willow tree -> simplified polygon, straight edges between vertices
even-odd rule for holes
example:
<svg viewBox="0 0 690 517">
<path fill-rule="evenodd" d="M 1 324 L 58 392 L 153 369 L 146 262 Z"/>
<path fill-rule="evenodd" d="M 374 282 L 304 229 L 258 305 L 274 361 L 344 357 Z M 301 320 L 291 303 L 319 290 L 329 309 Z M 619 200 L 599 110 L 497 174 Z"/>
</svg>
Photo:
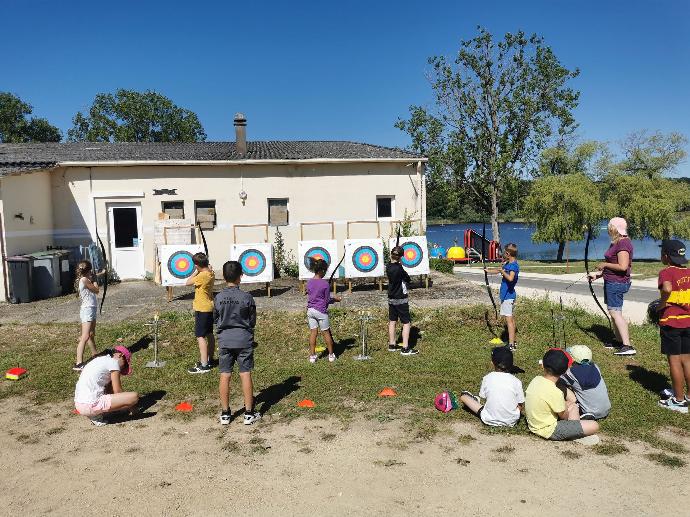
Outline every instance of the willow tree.
<svg viewBox="0 0 690 517">
<path fill-rule="evenodd" d="M 410 119 L 397 121 L 396 126 L 410 134 L 414 150 L 436 158 L 430 165 L 430 173 L 460 185 L 470 199 L 458 200 L 465 203 L 469 202 L 484 214 L 490 214 L 494 240 L 500 240 L 498 221 L 501 196 L 515 181 L 555 134 L 564 135 L 576 127 L 572 112 L 577 105 L 579 93 L 567 86 L 568 81 L 580 73 L 563 67 L 551 49 L 536 35 L 526 36 L 524 32 L 508 33 L 497 43 L 486 29 L 479 28 L 479 33 L 475 38 L 461 42 L 459 51 L 453 59 L 440 56 L 428 58 L 431 69 L 429 77 L 435 100 L 433 107 L 410 106 Z"/>
</svg>

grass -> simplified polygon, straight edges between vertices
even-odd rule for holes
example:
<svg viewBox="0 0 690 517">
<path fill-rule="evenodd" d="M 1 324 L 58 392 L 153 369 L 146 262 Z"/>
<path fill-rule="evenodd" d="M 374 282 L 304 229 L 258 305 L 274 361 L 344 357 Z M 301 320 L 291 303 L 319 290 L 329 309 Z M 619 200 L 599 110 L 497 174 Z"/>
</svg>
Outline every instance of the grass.
<svg viewBox="0 0 690 517">
<path fill-rule="evenodd" d="M 650 453 L 645 455 L 648 459 L 668 468 L 679 468 L 685 466 L 687 463 L 683 459 L 673 456 L 660 452 L 662 453 Z"/>
<path fill-rule="evenodd" d="M 629 452 L 629 450 L 624 444 L 616 442 L 610 441 L 602 442 L 592 447 L 592 451 L 599 455 L 610 456 L 621 454 Z"/>
<path fill-rule="evenodd" d="M 307 360 L 307 330 L 302 312 L 262 312 L 258 315 L 255 383 L 259 408 L 286 421 L 301 416 L 334 417 L 345 423 L 357 416 L 388 422 L 399 420 L 412 441 L 423 441 L 445 432 L 453 421 L 476 422 L 476 418 L 461 409 L 444 415 L 433 408 L 434 395 L 444 390 L 477 390 L 489 367 L 491 335 L 486 328 L 484 306 L 456 308 L 447 307 L 415 310 L 412 318 L 424 337 L 419 341 L 420 355 L 408 358 L 386 352 L 386 312 L 382 309 L 374 311 L 375 320 L 368 326 L 372 361 L 355 361 L 359 323 L 356 311 L 334 311 L 331 323 L 334 336 L 344 353 L 333 365 L 324 359 L 311 366 Z M 679 433 L 690 434 L 690 418 L 656 406 L 657 393 L 668 384 L 668 365 L 658 350 L 658 329 L 649 325 L 630 328 L 639 355 L 628 358 L 615 357 L 603 349 L 600 342 L 608 337 L 608 327 L 601 318 L 579 311 L 566 309 L 567 342 L 589 345 L 607 383 L 613 406 L 612 414 L 601 423 L 603 434 L 619 439 L 644 440 L 657 449 L 678 454 L 687 453 L 682 444 L 659 438 L 657 432 L 672 427 Z M 164 314 L 160 338 L 160 358 L 168 362 L 163 369 L 147 369 L 143 365 L 154 357 L 152 349 L 134 352 L 132 376 L 123 380 L 123 388 L 144 393 L 159 392 L 160 401 L 151 409 L 181 425 L 198 416 L 212 418 L 217 408 L 217 374 L 187 375 L 186 368 L 197 360 L 198 349 L 193 336 L 192 315 Z M 77 376 L 71 369 L 78 332 L 77 324 L 53 324 L 33 325 L 9 324 L 0 325 L 0 372 L 20 364 L 30 374 L 19 382 L 0 381 L 0 399 L 21 395 L 37 403 L 71 402 Z M 518 376 L 524 387 L 541 371 L 538 362 L 551 340 L 550 304 L 540 300 L 523 300 L 516 315 L 519 326 L 520 347 L 515 362 L 527 372 Z M 147 336 L 143 320 L 98 325 L 98 347 L 113 346 L 120 337 L 125 345 L 136 348 Z M 496 430 L 478 426 L 478 431 L 507 436 L 529 434 L 523 418 L 515 428 Z M 178 414 L 171 409 L 182 400 L 193 402 L 195 408 L 192 414 Z M 376 396 L 385 386 L 393 387 L 399 395 L 386 400 Z M 232 407 L 238 410 L 241 404 L 236 381 L 232 384 Z M 315 401 L 317 407 L 305 410 L 295 407 L 298 401 L 307 398 Z M 460 444 L 473 441 L 459 437 Z"/>
</svg>

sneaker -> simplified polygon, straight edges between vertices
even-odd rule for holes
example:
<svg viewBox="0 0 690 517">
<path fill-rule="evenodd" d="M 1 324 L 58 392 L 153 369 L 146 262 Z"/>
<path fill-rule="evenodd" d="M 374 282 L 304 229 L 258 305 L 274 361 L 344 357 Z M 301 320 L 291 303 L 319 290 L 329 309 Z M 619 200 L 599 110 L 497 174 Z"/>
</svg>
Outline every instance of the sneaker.
<svg viewBox="0 0 690 517">
<path fill-rule="evenodd" d="M 318 357 L 317 355 L 310 355 L 309 358 L 309 362 L 313 364 L 314 363 L 317 361 Z"/>
<path fill-rule="evenodd" d="M 328 361 L 331 362 L 335 362 L 336 360 L 336 355 L 333 353 L 332 353 L 328 355 Z"/>
<path fill-rule="evenodd" d="M 608 343 L 608 342 L 603 344 L 604 348 L 614 350 L 618 350 L 624 346 L 621 342 L 614 342 Z"/>
<path fill-rule="evenodd" d="M 580 444 L 589 446 L 596 445 L 600 442 L 600 438 L 595 434 L 572 440 L 575 442 Z"/>
<path fill-rule="evenodd" d="M 227 411 L 222 411 L 219 418 L 222 425 L 226 425 L 230 424 L 231 418 L 231 410 L 228 409 Z"/>
<path fill-rule="evenodd" d="M 244 425 L 251 425 L 255 423 L 257 421 L 261 419 L 261 414 L 257 411 L 252 411 L 244 414 Z"/>
<path fill-rule="evenodd" d="M 397 352 L 401 350 L 402 348 L 402 347 L 396 344 L 388 344 L 388 351 L 391 352 Z"/>
<path fill-rule="evenodd" d="M 72 368 L 73 371 L 77 371 L 78 372 L 82 371 L 85 365 L 84 361 L 80 363 L 75 363 Z"/>
<path fill-rule="evenodd" d="M 580 420 L 596 420 L 595 416 L 591 413 L 585 412 L 580 415 Z"/>
<path fill-rule="evenodd" d="M 461 397 L 462 395 L 466 395 L 474 399 L 479 403 L 481 403 L 481 398 L 468 391 L 462 391 L 461 393 Z"/>
<path fill-rule="evenodd" d="M 107 423 L 104 419 L 102 415 L 97 415 L 95 416 L 90 418 L 90 420 L 93 425 L 98 427 L 107 425 Z"/>
<path fill-rule="evenodd" d="M 402 348 L 400 353 L 404 356 L 410 356 L 419 354 L 419 351 L 410 347 L 406 348 Z"/>
<path fill-rule="evenodd" d="M 208 364 L 204 365 L 199 362 L 197 362 L 194 366 L 188 369 L 188 373 L 193 374 L 200 374 L 207 373 L 211 371 L 211 367 L 210 364 Z"/>
<path fill-rule="evenodd" d="M 518 343 L 509 343 L 508 348 L 512 351 L 516 351 L 518 347 L 517 344 Z"/>
<path fill-rule="evenodd" d="M 623 356 L 628 356 L 635 355 L 636 351 L 634 347 L 625 345 L 618 348 L 615 352 L 614 350 L 614 355 Z"/>
<path fill-rule="evenodd" d="M 682 413 L 687 414 L 688 412 L 688 406 L 689 404 L 687 400 L 679 401 L 674 397 L 672 397 L 666 400 L 662 400 L 658 401 L 658 405 L 665 408 Z"/>
</svg>

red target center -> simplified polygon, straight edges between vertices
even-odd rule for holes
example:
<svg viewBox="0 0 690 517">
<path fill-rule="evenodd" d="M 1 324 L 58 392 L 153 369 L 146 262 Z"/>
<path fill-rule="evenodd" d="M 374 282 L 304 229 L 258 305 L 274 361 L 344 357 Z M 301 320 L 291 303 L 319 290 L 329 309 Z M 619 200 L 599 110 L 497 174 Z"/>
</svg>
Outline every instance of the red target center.
<svg viewBox="0 0 690 517">
<path fill-rule="evenodd" d="M 411 250 L 407 250 L 405 254 L 406 258 L 410 259 L 410 260 L 414 259 L 416 255 L 415 251 L 410 249 Z"/>
<path fill-rule="evenodd" d="M 176 266 L 179 270 L 183 270 L 183 271 L 187 269 L 189 264 L 187 260 L 185 259 L 179 259 L 176 264 Z"/>
<path fill-rule="evenodd" d="M 256 258 L 252 257 L 247 260 L 247 263 L 250 268 L 253 268 L 257 266 L 258 264 L 258 262 Z"/>
<path fill-rule="evenodd" d="M 366 265 L 370 263 L 372 259 L 370 255 L 366 254 L 361 256 L 361 262 Z"/>
</svg>

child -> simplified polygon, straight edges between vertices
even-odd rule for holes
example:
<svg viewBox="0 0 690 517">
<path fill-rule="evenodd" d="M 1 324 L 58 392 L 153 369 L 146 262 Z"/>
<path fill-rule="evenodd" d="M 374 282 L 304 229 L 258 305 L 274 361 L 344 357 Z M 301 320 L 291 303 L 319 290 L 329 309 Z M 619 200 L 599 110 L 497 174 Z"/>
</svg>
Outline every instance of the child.
<svg viewBox="0 0 690 517">
<path fill-rule="evenodd" d="M 579 409 L 573 394 L 569 391 L 568 401 L 564 397 L 563 393 L 556 385 L 557 380 L 568 370 L 568 357 L 561 349 L 553 349 L 546 352 L 542 359 L 543 375 L 535 377 L 531 382 L 526 390 L 525 405 L 525 413 L 529 429 L 533 433 L 550 440 L 577 440 L 596 434 L 599 429 L 598 422 L 589 420 L 580 420 Z M 585 442 L 594 443 L 596 438 Z"/>
<path fill-rule="evenodd" d="M 195 312 L 195 334 L 198 344 L 200 356 L 200 361 L 187 370 L 190 374 L 201 374 L 209 372 L 212 366 L 215 344 L 213 333 L 213 287 L 215 280 L 214 274 L 209 265 L 208 257 L 203 253 L 196 253 L 193 257 L 195 269 L 192 275 L 187 279 L 186 285 L 195 285 L 195 293 L 193 303 L 193 308 Z"/>
<path fill-rule="evenodd" d="M 396 246 L 391 249 L 390 255 L 391 261 L 386 268 L 388 283 L 389 325 L 389 340 L 388 351 L 395 352 L 399 350 L 402 356 L 410 356 L 418 354 L 418 350 L 413 349 L 409 345 L 409 338 L 411 327 L 411 322 L 408 299 L 408 291 L 407 284 L 411 281 L 409 276 L 400 262 L 403 252 L 402 247 Z M 402 325 L 402 348 L 397 345 L 396 340 L 396 323 L 399 318 Z"/>
<path fill-rule="evenodd" d="M 122 392 L 120 375 L 129 375 L 131 371 L 131 353 L 125 346 L 117 346 L 113 349 L 105 350 L 101 355 L 97 356 L 87 363 L 82 370 L 76 386 L 74 400 L 76 410 L 82 415 L 88 417 L 94 425 L 99 426 L 106 425 L 102 415 L 111 412 L 134 409 L 139 399 L 137 392 Z"/>
<path fill-rule="evenodd" d="M 219 364 L 220 376 L 219 389 L 221 408 L 220 423 L 226 425 L 230 423 L 231 413 L 229 406 L 229 386 L 234 363 L 238 363 L 239 372 L 245 404 L 244 425 L 251 425 L 261 418 L 260 413 L 254 409 L 253 385 L 251 372 L 254 367 L 254 330 L 256 323 L 256 307 L 253 297 L 239 288 L 242 275 L 242 267 L 238 261 L 227 261 L 223 267 L 223 276 L 227 286 L 216 296 L 214 307 L 214 317 L 219 345 Z"/>
<path fill-rule="evenodd" d="M 490 426 L 514 426 L 519 420 L 525 400 L 521 381 L 510 373 L 513 369 L 513 354 L 508 347 L 503 346 L 492 348 L 491 360 L 495 371 L 486 374 L 482 380 L 478 398 L 468 391 L 463 391 L 460 399 L 470 411 L 479 416 L 482 422 Z M 485 405 L 481 405 L 479 397 L 486 399 Z"/>
<path fill-rule="evenodd" d="M 320 328 L 329 353 L 328 358 L 329 362 L 333 362 L 337 359 L 333 349 L 333 341 L 330 329 L 328 310 L 329 304 L 341 301 L 341 297 L 336 297 L 330 296 L 330 287 L 328 282 L 323 279 L 328 269 L 328 263 L 320 259 L 318 259 L 312 262 L 312 270 L 315 276 L 307 282 L 306 291 L 308 296 L 307 311 L 307 319 L 310 330 L 309 347 L 310 345 L 310 354 L 309 359 L 310 363 L 315 363 L 318 357 L 315 350 L 318 331 Z"/>
<path fill-rule="evenodd" d="M 516 334 L 516 326 L 513 313 L 516 296 L 515 287 L 518 281 L 519 271 L 519 265 L 517 261 L 518 248 L 515 243 L 510 243 L 506 245 L 503 256 L 504 262 L 501 268 L 487 268 L 486 271 L 491 274 L 501 274 L 502 278 L 500 289 L 500 298 L 501 304 L 500 311 L 500 315 L 505 317 L 509 340 L 508 347 L 513 351 L 517 349 Z"/>
<path fill-rule="evenodd" d="M 81 301 L 80 313 L 81 331 L 76 353 L 76 361 L 72 369 L 75 371 L 81 371 L 85 365 L 83 358 L 84 349 L 87 344 L 93 356 L 96 356 L 95 337 L 95 333 L 98 303 L 96 295 L 99 293 L 99 287 L 95 282 L 91 262 L 87 260 L 83 260 L 78 263 L 76 268 L 75 289 Z"/>
<path fill-rule="evenodd" d="M 592 351 L 585 345 L 576 345 L 567 349 L 574 362 L 566 373 L 561 376 L 559 382 L 574 393 L 579 409 L 581 420 L 599 420 L 607 417 L 611 408 L 607 387 L 599 368 L 592 360 Z"/>
<path fill-rule="evenodd" d="M 676 240 L 663 240 L 661 246 L 661 259 L 666 268 L 660 271 L 658 278 L 658 285 L 660 292 L 659 317 L 661 352 L 667 356 L 674 395 L 667 399 L 658 401 L 659 406 L 682 413 L 688 413 L 690 386 L 690 269 L 686 267 L 685 246 L 683 242 Z"/>
</svg>

